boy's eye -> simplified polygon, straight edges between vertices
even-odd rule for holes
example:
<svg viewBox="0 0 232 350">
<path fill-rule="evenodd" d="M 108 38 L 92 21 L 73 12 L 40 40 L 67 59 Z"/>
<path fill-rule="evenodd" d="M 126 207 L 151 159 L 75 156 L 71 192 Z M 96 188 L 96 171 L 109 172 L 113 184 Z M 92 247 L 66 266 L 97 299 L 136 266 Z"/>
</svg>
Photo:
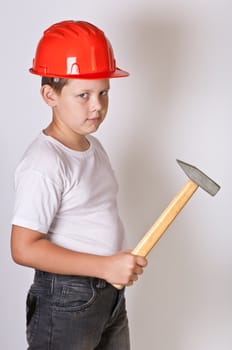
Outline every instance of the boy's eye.
<svg viewBox="0 0 232 350">
<path fill-rule="evenodd" d="M 108 96 L 108 90 L 104 90 L 99 94 L 102 96 Z"/>
<path fill-rule="evenodd" d="M 82 93 L 77 96 L 83 99 L 87 99 L 88 97 L 88 93 Z"/>
</svg>

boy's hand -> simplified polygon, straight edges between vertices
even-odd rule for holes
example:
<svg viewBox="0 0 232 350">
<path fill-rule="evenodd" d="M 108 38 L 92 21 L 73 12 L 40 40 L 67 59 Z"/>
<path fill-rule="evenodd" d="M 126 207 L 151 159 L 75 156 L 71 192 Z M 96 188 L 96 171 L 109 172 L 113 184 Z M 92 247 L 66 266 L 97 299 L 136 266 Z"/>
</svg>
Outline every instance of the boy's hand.
<svg viewBox="0 0 232 350">
<path fill-rule="evenodd" d="M 147 259 L 143 257 L 134 255 L 129 251 L 122 251 L 114 255 L 109 256 L 105 272 L 105 280 L 112 284 L 120 284 L 126 286 L 130 286 L 137 280 L 139 275 L 143 274 L 143 270 L 147 265 Z"/>
</svg>

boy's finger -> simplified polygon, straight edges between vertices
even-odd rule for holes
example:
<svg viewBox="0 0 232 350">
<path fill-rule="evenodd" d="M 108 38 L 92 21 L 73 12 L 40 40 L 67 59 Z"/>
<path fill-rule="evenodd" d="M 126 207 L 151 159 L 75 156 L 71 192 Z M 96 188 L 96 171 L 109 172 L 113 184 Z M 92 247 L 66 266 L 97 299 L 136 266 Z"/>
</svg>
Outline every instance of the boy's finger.
<svg viewBox="0 0 232 350">
<path fill-rule="evenodd" d="M 147 259 L 139 256 L 137 256 L 137 262 L 136 260 L 137 265 L 141 266 L 142 267 L 146 267 L 147 265 Z"/>
</svg>

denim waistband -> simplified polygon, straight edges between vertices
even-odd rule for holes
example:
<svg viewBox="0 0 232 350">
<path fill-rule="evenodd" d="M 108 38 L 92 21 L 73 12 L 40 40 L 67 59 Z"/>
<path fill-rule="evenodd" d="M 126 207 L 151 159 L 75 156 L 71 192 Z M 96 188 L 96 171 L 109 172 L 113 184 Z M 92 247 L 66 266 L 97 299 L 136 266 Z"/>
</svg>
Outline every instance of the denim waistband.
<svg viewBox="0 0 232 350">
<path fill-rule="evenodd" d="M 67 275 L 51 273 L 38 270 L 35 270 L 34 280 L 35 284 L 36 282 L 43 283 L 49 283 L 47 284 L 53 283 L 54 279 L 57 283 L 69 283 L 81 281 L 83 282 L 85 281 L 89 283 L 94 285 L 97 288 L 105 288 L 109 283 L 102 279 L 97 278 L 93 277 L 74 275 Z"/>
</svg>

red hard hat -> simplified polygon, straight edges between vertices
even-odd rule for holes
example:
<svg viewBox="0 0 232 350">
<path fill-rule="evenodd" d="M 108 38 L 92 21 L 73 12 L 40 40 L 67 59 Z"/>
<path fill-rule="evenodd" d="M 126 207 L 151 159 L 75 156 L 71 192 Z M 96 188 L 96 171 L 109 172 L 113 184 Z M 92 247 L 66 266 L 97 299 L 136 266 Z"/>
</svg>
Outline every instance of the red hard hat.
<svg viewBox="0 0 232 350">
<path fill-rule="evenodd" d="M 37 47 L 35 58 L 33 60 L 33 66 L 30 70 L 30 72 L 41 76 L 67 78 L 90 79 L 98 79 L 122 77 L 127 77 L 129 73 L 117 68 L 112 47 L 109 41 L 101 30 L 95 26 L 87 22 L 81 21 L 62 21 L 51 26 L 45 31 Z"/>
</svg>

